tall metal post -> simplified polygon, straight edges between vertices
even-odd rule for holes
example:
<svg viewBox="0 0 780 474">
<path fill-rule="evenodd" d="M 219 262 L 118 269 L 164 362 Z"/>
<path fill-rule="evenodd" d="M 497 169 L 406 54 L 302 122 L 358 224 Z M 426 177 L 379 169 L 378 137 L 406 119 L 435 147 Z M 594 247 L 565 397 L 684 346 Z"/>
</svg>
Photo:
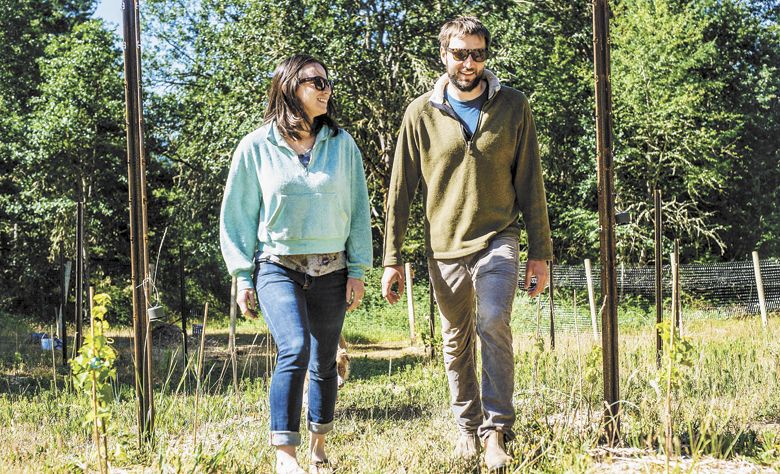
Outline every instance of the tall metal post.
<svg viewBox="0 0 780 474">
<path fill-rule="evenodd" d="M 429 324 L 430 338 L 429 357 L 434 360 L 436 351 L 435 346 L 435 302 L 432 283 L 429 277 Z"/>
<path fill-rule="evenodd" d="M 235 394 L 238 394 L 239 387 L 238 380 L 238 369 L 237 354 L 236 339 L 237 305 L 237 278 L 233 275 L 231 282 L 231 289 L 229 307 L 230 322 L 229 331 L 229 338 L 228 342 L 232 368 L 233 384 Z"/>
<path fill-rule="evenodd" d="M 550 339 L 551 349 L 554 350 L 555 348 L 555 329 L 554 306 L 554 256 L 549 263 L 549 282 L 550 324 Z"/>
<path fill-rule="evenodd" d="M 137 0 L 123 0 L 124 69 L 125 81 L 129 208 L 132 286 L 133 290 L 134 359 L 135 369 L 135 385 L 137 402 L 138 442 L 140 447 L 143 441 L 151 442 L 154 426 L 154 410 L 152 392 L 151 334 L 147 310 L 149 298 L 148 273 L 149 264 L 147 234 L 145 166 L 145 156 L 143 140 L 143 117 L 141 81 L 139 13 Z"/>
<path fill-rule="evenodd" d="M 670 261 L 672 285 L 671 320 L 671 327 L 672 337 L 677 328 L 679 328 L 678 321 L 679 323 L 679 317 L 678 312 L 679 308 L 678 301 L 680 293 L 680 287 L 678 267 L 679 267 L 679 258 L 677 241 L 675 238 L 673 249 L 670 257 Z M 672 342 L 668 345 L 672 348 Z"/>
<path fill-rule="evenodd" d="M 682 324 L 681 291 L 681 286 L 679 272 L 680 265 L 679 244 L 679 239 L 675 239 L 673 253 L 674 251 L 674 257 L 676 264 L 673 269 L 675 278 L 677 283 L 677 289 L 676 296 L 673 303 L 675 305 L 676 325 L 679 331 L 679 335 L 682 336 L 683 327 Z"/>
<path fill-rule="evenodd" d="M 410 342 L 413 346 L 416 341 L 415 320 L 414 309 L 413 286 L 413 279 L 411 263 L 407 262 L 404 266 L 406 283 L 408 316 L 409 320 Z"/>
<path fill-rule="evenodd" d="M 83 283 L 83 270 L 84 266 L 83 257 L 83 247 L 84 233 L 83 217 L 84 209 L 83 202 L 79 202 L 77 206 L 76 243 L 76 272 L 75 295 L 75 332 L 74 339 L 73 358 L 77 355 L 82 343 L 83 337 L 83 296 L 84 292 Z"/>
<path fill-rule="evenodd" d="M 613 146 L 611 104 L 610 67 L 609 8 L 607 0 L 593 0 L 593 30 L 596 121 L 597 172 L 601 275 L 604 309 L 602 315 L 602 342 L 603 354 L 605 413 L 606 420 L 607 441 L 611 444 L 617 440 L 620 428 L 619 417 L 620 408 L 619 404 L 617 298 L 614 187 L 613 162 L 612 150 Z"/>
<path fill-rule="evenodd" d="M 62 359 L 63 365 L 67 364 L 67 327 L 65 317 L 65 310 L 67 302 L 67 278 L 69 272 L 66 269 L 64 253 L 64 241 L 60 241 L 60 248 L 59 262 L 60 266 L 60 300 L 57 323 L 59 336 L 62 342 Z"/>
<path fill-rule="evenodd" d="M 179 242 L 179 272 L 180 294 L 180 306 L 181 320 L 182 336 L 184 360 L 184 366 L 187 366 L 188 351 L 187 348 L 187 315 L 186 294 L 185 279 L 184 260 L 183 245 Z"/>
<path fill-rule="evenodd" d="M 654 224 L 655 244 L 655 293 L 656 315 L 656 322 L 658 326 L 663 320 L 663 303 L 662 280 L 662 227 L 661 192 L 657 188 L 654 192 L 654 204 L 655 220 Z M 662 337 L 660 329 L 657 326 L 656 333 L 656 364 L 659 369 L 661 367 L 662 347 Z"/>
</svg>

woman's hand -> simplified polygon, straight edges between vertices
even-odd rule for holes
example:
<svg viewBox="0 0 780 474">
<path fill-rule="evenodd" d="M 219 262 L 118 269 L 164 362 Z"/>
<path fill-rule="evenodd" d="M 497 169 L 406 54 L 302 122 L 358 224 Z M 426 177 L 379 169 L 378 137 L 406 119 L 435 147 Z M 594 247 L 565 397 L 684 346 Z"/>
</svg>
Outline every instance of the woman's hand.
<svg viewBox="0 0 780 474">
<path fill-rule="evenodd" d="M 237 293 L 236 302 L 240 309 L 243 316 L 248 319 L 254 319 L 258 318 L 256 310 L 255 291 L 251 289 L 246 289 Z"/>
<path fill-rule="evenodd" d="M 351 311 L 358 307 L 364 295 L 365 291 L 364 283 L 362 280 L 354 278 L 348 278 L 346 286 L 346 300 L 349 306 L 348 305 L 347 311 Z"/>
</svg>

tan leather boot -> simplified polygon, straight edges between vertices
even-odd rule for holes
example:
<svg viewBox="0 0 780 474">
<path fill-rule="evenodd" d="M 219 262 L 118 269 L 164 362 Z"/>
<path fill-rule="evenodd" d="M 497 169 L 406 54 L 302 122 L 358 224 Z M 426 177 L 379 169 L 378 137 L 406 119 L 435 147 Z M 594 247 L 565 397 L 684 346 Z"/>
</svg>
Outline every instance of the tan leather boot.
<svg viewBox="0 0 780 474">
<path fill-rule="evenodd" d="M 492 431 L 485 440 L 485 463 L 489 471 L 501 470 L 506 467 L 511 463 L 512 459 L 507 453 L 506 451 L 504 435 L 501 431 Z"/>
<path fill-rule="evenodd" d="M 476 458 L 480 453 L 480 447 L 479 439 L 475 433 L 460 433 L 459 437 L 456 443 L 454 454 L 457 458 L 466 459 Z"/>
</svg>

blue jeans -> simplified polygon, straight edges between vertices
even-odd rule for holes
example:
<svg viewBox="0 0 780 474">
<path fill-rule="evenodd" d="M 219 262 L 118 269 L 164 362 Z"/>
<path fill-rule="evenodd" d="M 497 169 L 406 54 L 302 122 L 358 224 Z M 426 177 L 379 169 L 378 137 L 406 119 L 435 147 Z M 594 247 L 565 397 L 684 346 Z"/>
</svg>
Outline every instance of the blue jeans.
<svg viewBox="0 0 780 474">
<path fill-rule="evenodd" d="M 337 391 L 337 379 L 336 356 L 347 304 L 345 299 L 347 275 L 346 268 L 318 277 L 313 277 L 267 261 L 260 261 L 256 263 L 255 282 L 259 306 L 277 346 L 277 363 L 270 386 L 271 434 L 271 444 L 275 446 L 300 445 L 300 423 L 305 375 L 309 371 L 308 407 L 307 426 L 310 432 L 322 434 L 332 431 Z"/>
</svg>

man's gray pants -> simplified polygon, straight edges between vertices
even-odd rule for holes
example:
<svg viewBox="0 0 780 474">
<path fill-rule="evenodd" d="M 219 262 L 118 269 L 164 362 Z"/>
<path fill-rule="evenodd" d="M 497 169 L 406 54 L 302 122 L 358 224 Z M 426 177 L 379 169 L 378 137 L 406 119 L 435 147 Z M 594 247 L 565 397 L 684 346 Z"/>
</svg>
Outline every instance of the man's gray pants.
<svg viewBox="0 0 780 474">
<path fill-rule="evenodd" d="M 483 439 L 493 430 L 504 432 L 507 441 L 515 437 L 512 428 L 516 417 L 512 401 L 514 382 L 514 363 L 510 323 L 513 301 L 517 287 L 519 267 L 518 254 L 518 238 L 515 233 L 503 232 L 493 238 L 487 248 L 468 256 L 454 259 L 428 259 L 429 271 L 435 297 L 441 314 L 444 360 L 451 398 L 451 407 L 461 433 L 476 434 Z M 481 341 L 482 370 L 481 393 L 476 373 L 476 335 Z"/>
</svg>

